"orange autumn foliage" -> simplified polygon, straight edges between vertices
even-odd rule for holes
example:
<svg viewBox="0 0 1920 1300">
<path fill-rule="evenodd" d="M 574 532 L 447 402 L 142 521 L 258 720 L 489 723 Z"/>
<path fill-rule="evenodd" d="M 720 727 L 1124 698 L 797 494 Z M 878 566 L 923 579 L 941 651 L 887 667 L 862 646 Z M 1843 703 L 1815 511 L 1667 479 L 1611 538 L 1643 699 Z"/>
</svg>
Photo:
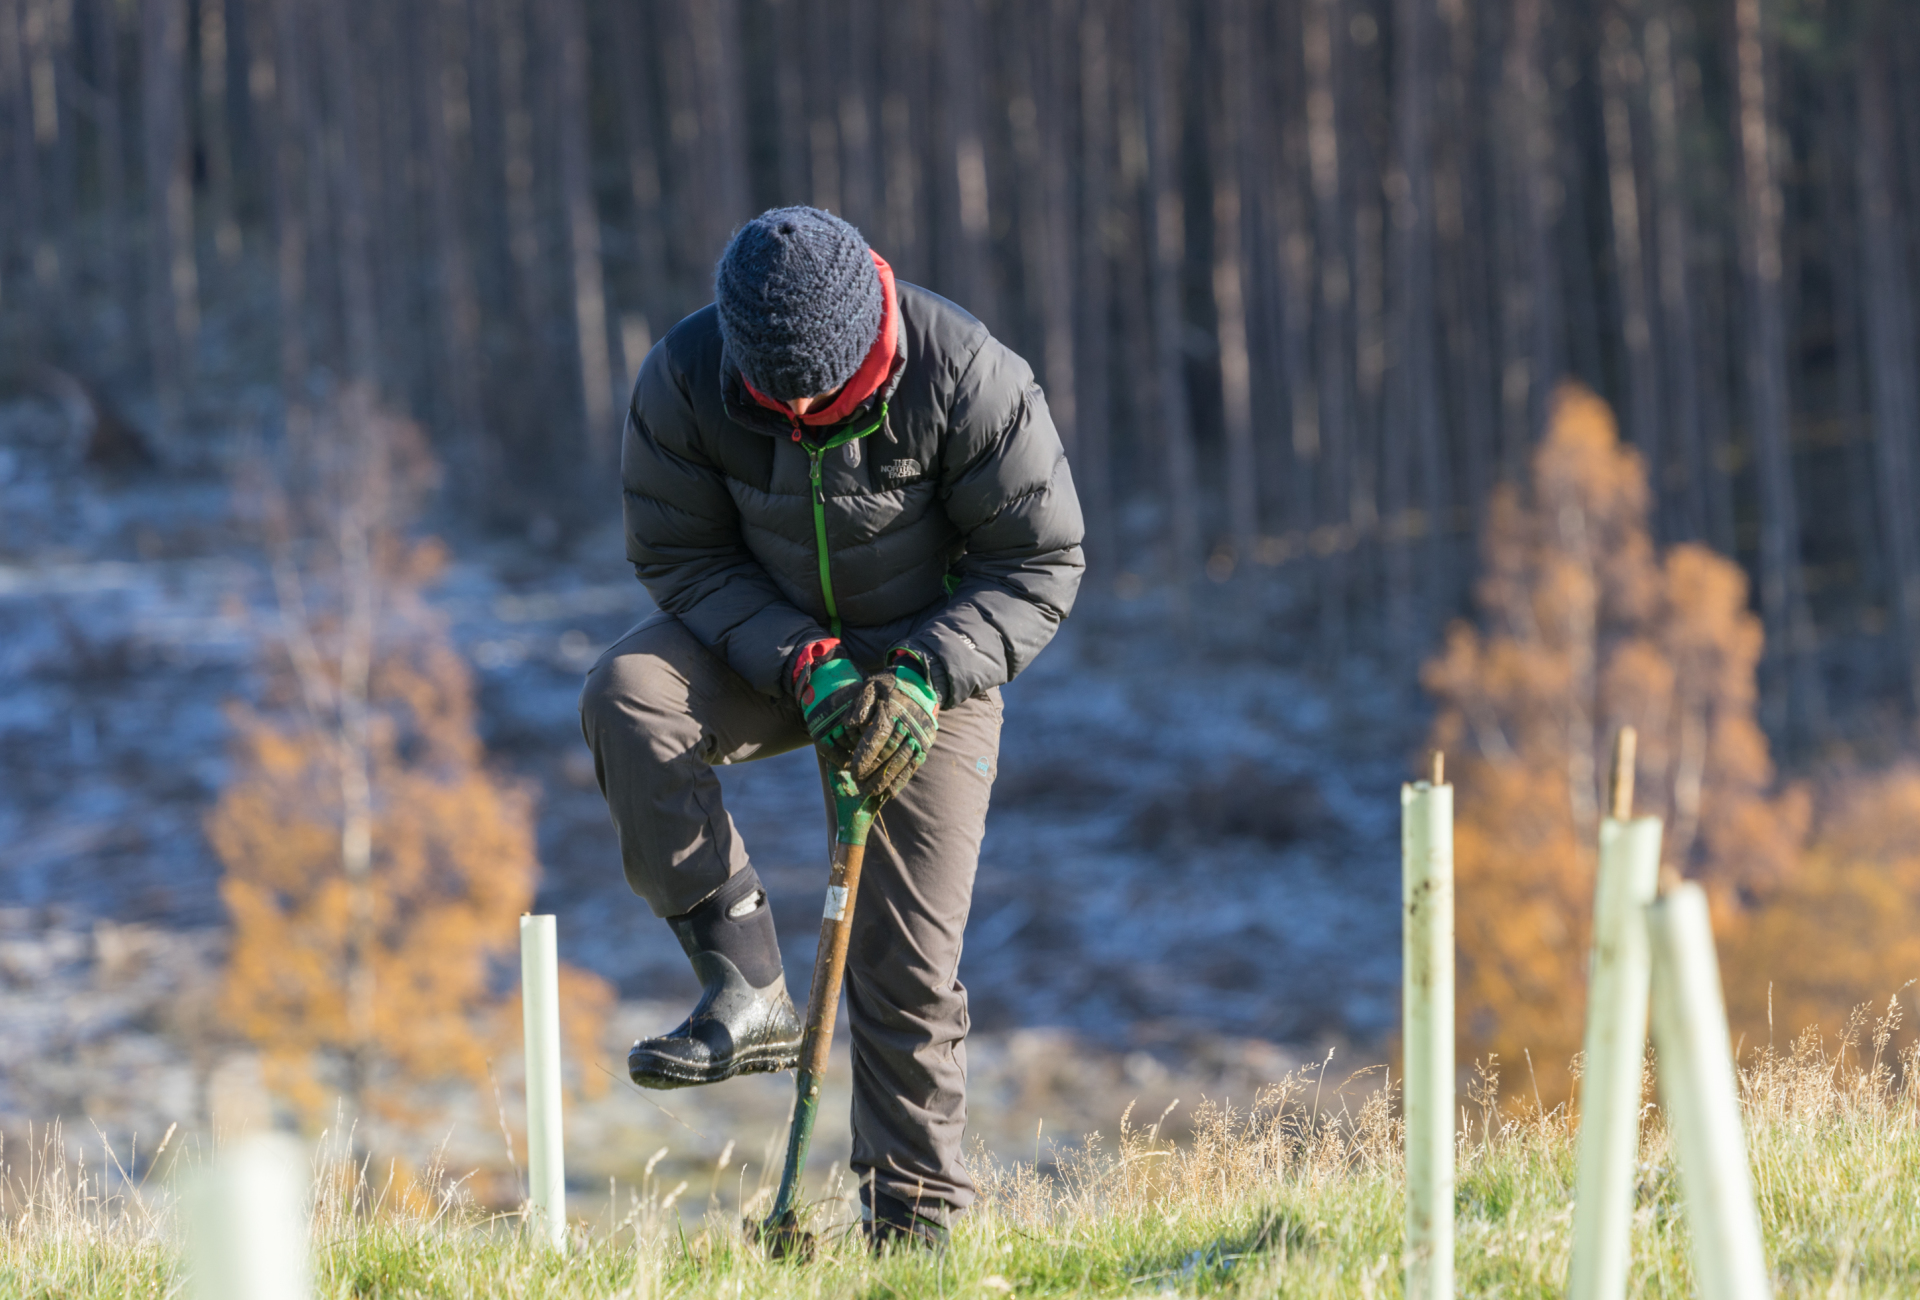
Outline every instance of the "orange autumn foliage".
<svg viewBox="0 0 1920 1300">
<path fill-rule="evenodd" d="M 231 1027 L 260 1048 L 269 1082 L 311 1120 L 324 1118 L 343 1089 L 379 1116 L 401 1117 L 418 1085 L 461 1076 L 484 1086 L 489 1057 L 519 1050 L 499 1013 L 511 984 L 519 914 L 531 908 L 538 871 L 531 790 L 488 770 L 476 727 L 472 676 L 422 597 L 445 560 L 438 542 L 405 539 L 414 501 L 404 470 L 425 453 L 415 430 L 351 396 L 330 414 L 333 449 L 349 448 L 361 461 L 338 473 L 305 476 L 345 489 L 331 500 L 274 501 L 265 486 L 281 595 L 281 635 L 268 642 L 267 693 L 261 704 L 233 706 L 233 776 L 208 820 L 208 833 L 226 871 L 220 888 L 234 925 L 221 1007 Z M 570 1055 L 578 1062 L 593 1053 L 610 991 L 596 978 L 569 969 L 562 974 Z M 377 613 L 368 625 L 359 723 L 341 723 L 355 662 L 348 642 L 353 581 Z M 365 772 L 366 870 L 357 880 L 348 869 L 349 770 Z M 354 523 L 366 527 L 360 566 L 340 539 Z"/>
<path fill-rule="evenodd" d="M 1805 832 L 1807 805 L 1803 795 L 1770 796 L 1774 775 L 1765 737 L 1755 720 L 1754 672 L 1763 643 L 1739 567 L 1699 545 L 1677 545 L 1658 555 L 1647 528 L 1648 488 L 1641 458 L 1618 440 L 1611 411 L 1590 391 L 1568 384 L 1557 393 L 1550 426 L 1533 457 L 1527 493 L 1505 486 L 1493 498 L 1484 541 L 1484 574 L 1475 592 L 1480 624 L 1454 624 L 1442 652 L 1425 666 L 1422 681 L 1439 705 L 1431 743 L 1446 752 L 1456 792 L 1458 988 L 1463 1060 L 1497 1054 L 1513 1068 L 1529 1057 L 1541 1097 L 1550 1105 L 1569 1095 L 1582 1029 L 1596 834 L 1605 802 L 1606 752 L 1621 725 L 1639 730 L 1636 812 L 1666 818 L 1668 863 L 1710 885 L 1723 907 L 1786 878 Z"/>
<path fill-rule="evenodd" d="M 1810 1025 L 1838 1034 L 1856 1007 L 1882 1004 L 1920 977 L 1920 769 L 1904 764 L 1886 772 L 1837 781 L 1800 865 L 1754 909 L 1729 913 L 1719 927 L 1723 977 L 1733 1031 L 1754 1046 L 1774 1040 L 1782 1046 Z"/>
</svg>

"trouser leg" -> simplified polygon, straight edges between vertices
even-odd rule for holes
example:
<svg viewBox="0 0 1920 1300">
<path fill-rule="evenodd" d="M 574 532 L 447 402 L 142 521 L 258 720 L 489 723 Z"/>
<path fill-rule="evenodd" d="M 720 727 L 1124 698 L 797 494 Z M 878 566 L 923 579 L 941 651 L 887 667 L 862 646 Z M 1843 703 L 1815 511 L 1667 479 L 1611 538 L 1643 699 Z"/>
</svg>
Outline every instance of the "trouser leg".
<svg viewBox="0 0 1920 1300">
<path fill-rule="evenodd" d="M 969 1026 L 966 998 L 957 970 L 998 751 L 1002 709 L 997 691 L 941 712 L 934 746 L 924 766 L 882 813 L 869 838 L 850 942 L 846 980 L 848 1015 L 853 1047 L 852 1168 L 858 1178 L 905 1202 L 921 1201 L 932 1218 L 972 1202 L 975 1188 L 963 1165 L 961 1144 L 966 1120 L 964 1042 Z"/>
<path fill-rule="evenodd" d="M 670 615 L 657 612 L 631 630 L 603 654 L 589 673 L 580 700 L 582 731 L 594 755 L 596 775 L 619 839 L 623 867 L 630 887 L 661 917 L 687 913 L 747 865 L 748 858 L 722 797 L 713 766 L 778 754 L 810 743 L 798 705 L 789 699 L 767 697 L 754 689 Z"/>
</svg>

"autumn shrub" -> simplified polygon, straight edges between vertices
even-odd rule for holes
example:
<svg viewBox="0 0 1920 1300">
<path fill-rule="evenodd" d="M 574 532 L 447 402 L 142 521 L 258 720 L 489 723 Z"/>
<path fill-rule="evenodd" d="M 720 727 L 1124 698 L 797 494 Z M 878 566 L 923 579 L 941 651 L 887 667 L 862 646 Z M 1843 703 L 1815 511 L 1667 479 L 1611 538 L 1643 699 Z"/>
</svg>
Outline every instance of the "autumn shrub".
<svg viewBox="0 0 1920 1300">
<path fill-rule="evenodd" d="M 1750 1042 L 1773 1042 L 1775 1026 L 1814 1026 L 1843 1039 L 1853 1009 L 1865 1001 L 1899 993 L 1920 978 L 1920 769 L 1905 763 L 1880 773 L 1846 773 L 1830 780 L 1812 835 L 1795 868 L 1746 908 L 1728 908 L 1717 920 L 1730 1016 L 1735 1032 Z"/>
<path fill-rule="evenodd" d="M 306 445 L 292 448 L 277 475 L 256 465 L 247 487 L 277 592 L 277 627 L 263 643 L 264 690 L 258 702 L 233 705 L 232 776 L 207 824 L 225 872 L 220 889 L 234 925 L 221 1007 L 231 1027 L 260 1050 L 268 1081 L 313 1122 L 328 1118 L 337 1096 L 375 1115 L 404 1118 L 409 1088 L 451 1077 L 485 1085 L 488 1059 L 513 1041 L 501 965 L 517 945 L 517 916 L 531 907 L 538 873 L 532 790 L 490 768 L 476 728 L 473 679 L 425 596 L 446 561 L 442 545 L 407 532 L 433 471 L 418 429 L 381 410 L 357 388 L 326 409 Z M 601 982 L 569 968 L 562 982 L 575 1060 L 589 1056 L 609 994 Z"/>
<path fill-rule="evenodd" d="M 1459 998 L 1463 1060 L 1494 1054 L 1516 1069 L 1526 1059 L 1548 1105 L 1567 1096 L 1581 1035 L 1596 839 L 1605 797 L 1606 753 L 1618 728 L 1632 724 L 1639 734 L 1635 811 L 1666 819 L 1666 864 L 1709 885 L 1722 916 L 1789 877 L 1806 830 L 1807 800 L 1797 789 L 1776 795 L 1767 741 L 1755 718 L 1755 671 L 1762 649 L 1762 629 L 1748 608 L 1746 578 L 1735 563 L 1693 543 L 1657 550 L 1648 528 L 1649 493 L 1643 460 L 1619 441 L 1610 409 L 1592 393 L 1571 383 L 1558 392 L 1547 432 L 1533 455 L 1528 483 L 1496 491 L 1485 530 L 1476 622 L 1456 622 L 1422 679 L 1438 706 L 1431 744 L 1445 751 L 1456 793 Z"/>
</svg>

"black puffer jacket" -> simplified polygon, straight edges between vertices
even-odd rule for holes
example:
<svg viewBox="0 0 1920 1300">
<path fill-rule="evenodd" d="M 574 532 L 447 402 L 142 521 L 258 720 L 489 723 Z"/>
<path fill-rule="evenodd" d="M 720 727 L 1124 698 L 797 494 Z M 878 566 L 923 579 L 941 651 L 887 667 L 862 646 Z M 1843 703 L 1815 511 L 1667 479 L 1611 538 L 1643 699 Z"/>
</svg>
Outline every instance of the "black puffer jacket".
<svg viewBox="0 0 1920 1300">
<path fill-rule="evenodd" d="M 880 391 L 839 426 L 807 429 L 799 441 L 790 422 L 753 402 L 727 358 L 712 306 L 682 320 L 648 355 L 636 383 L 623 438 L 622 473 L 628 558 L 653 598 L 760 691 L 778 694 L 782 670 L 798 648 L 829 633 L 831 599 L 846 649 L 869 670 L 904 644 L 928 658 L 943 703 L 960 702 L 1011 679 L 1046 645 L 1072 606 L 1083 571 L 1081 514 L 1061 444 L 1030 368 L 970 315 L 933 293 L 898 284 L 900 330 L 892 372 Z M 835 439 L 877 424 L 872 432 L 835 445 Z"/>
</svg>

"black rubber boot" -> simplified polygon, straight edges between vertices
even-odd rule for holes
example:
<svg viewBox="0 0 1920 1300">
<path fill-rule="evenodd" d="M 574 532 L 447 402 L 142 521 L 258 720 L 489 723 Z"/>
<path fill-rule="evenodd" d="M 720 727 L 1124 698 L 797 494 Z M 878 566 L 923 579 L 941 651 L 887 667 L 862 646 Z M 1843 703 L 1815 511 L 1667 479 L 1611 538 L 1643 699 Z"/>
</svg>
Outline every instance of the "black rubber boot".
<svg viewBox="0 0 1920 1300">
<path fill-rule="evenodd" d="M 720 890 L 689 912 L 668 919 L 705 991 L 687 1020 L 669 1034 L 636 1042 L 629 1054 L 630 1076 L 641 1087 L 667 1089 L 717 1082 L 741 1074 L 785 1071 L 796 1067 L 803 1029 L 786 990 L 772 915 L 756 873 L 749 867 L 731 877 Z"/>
<path fill-rule="evenodd" d="M 870 1183 L 861 1187 L 861 1199 L 866 1210 L 862 1226 L 873 1254 L 883 1254 L 891 1250 L 927 1249 L 937 1252 L 944 1250 L 949 1241 L 948 1208 L 944 1203 L 930 1200 L 911 1203 L 874 1188 Z"/>
</svg>

